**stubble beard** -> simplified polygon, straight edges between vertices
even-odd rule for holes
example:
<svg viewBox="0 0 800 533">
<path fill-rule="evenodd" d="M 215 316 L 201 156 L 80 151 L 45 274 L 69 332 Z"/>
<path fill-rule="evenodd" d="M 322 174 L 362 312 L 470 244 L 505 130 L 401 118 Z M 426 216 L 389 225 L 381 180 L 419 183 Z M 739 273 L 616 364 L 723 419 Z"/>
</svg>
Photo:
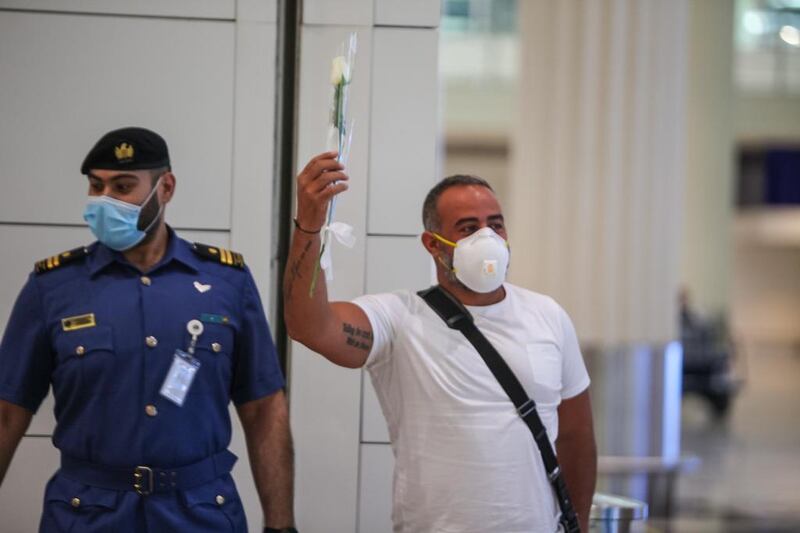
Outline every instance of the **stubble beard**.
<svg viewBox="0 0 800 533">
<path fill-rule="evenodd" d="M 440 257 L 440 263 L 443 268 L 445 277 L 449 283 L 456 286 L 460 289 L 470 292 L 475 292 L 458 279 L 453 269 L 453 256 L 446 254 L 442 254 Z"/>
</svg>

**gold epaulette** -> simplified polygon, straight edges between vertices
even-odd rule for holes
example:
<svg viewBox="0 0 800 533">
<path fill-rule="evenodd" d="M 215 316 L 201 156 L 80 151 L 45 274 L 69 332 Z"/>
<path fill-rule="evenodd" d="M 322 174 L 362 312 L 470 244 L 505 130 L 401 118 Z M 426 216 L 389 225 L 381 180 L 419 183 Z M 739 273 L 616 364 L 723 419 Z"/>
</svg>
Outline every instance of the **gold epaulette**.
<svg viewBox="0 0 800 533">
<path fill-rule="evenodd" d="M 88 255 L 89 251 L 87 247 L 80 247 L 40 260 L 35 263 L 35 272 L 38 274 L 42 274 L 56 269 L 64 265 L 85 257 Z"/>
<path fill-rule="evenodd" d="M 242 254 L 218 247 L 211 246 L 194 242 L 191 249 L 199 256 L 216 261 L 224 265 L 231 266 L 244 269 L 245 265 Z"/>
</svg>

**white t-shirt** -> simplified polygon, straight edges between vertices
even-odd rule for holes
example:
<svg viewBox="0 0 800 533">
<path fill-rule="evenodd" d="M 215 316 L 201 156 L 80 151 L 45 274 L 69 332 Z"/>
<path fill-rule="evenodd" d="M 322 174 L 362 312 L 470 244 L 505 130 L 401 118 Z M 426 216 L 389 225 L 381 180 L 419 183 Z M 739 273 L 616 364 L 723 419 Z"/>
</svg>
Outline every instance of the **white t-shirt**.
<svg viewBox="0 0 800 533">
<path fill-rule="evenodd" d="M 374 342 L 366 364 L 386 419 L 395 458 L 393 510 L 394 531 L 408 533 L 486 533 L 553 533 L 557 528 L 558 507 L 530 430 L 516 413 L 515 408 L 478 353 L 460 332 L 450 329 L 417 294 L 409 290 L 361 297 L 353 301 L 365 311 L 373 328 Z M 535 402 L 552 442 L 558 435 L 557 407 L 563 399 L 575 396 L 588 388 L 589 380 L 572 323 L 566 313 L 552 298 L 505 283 L 506 298 L 490 306 L 468 307 L 479 329 L 503 357 Z"/>
</svg>

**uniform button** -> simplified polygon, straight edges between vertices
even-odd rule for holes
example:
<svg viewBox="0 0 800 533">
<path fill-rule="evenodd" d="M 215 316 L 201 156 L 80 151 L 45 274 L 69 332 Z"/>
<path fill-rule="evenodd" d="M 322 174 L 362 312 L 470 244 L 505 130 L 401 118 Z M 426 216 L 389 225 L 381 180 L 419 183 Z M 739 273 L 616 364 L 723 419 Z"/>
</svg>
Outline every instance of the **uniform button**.
<svg viewBox="0 0 800 533">
<path fill-rule="evenodd" d="M 215 499 L 216 503 L 221 506 L 222 505 L 225 503 L 225 500 L 224 496 L 221 495 L 217 495 Z"/>
<path fill-rule="evenodd" d="M 151 348 L 153 348 L 157 346 L 158 342 L 158 340 L 153 336 L 147 336 L 145 340 L 147 346 Z"/>
<path fill-rule="evenodd" d="M 140 279 L 141 283 L 146 286 L 150 286 L 152 282 L 151 280 L 152 279 L 147 276 L 142 276 Z"/>
<path fill-rule="evenodd" d="M 76 508 L 80 506 L 81 502 L 81 501 L 78 497 L 73 497 L 75 498 L 72 498 L 70 504 L 71 502 L 72 507 Z"/>
<path fill-rule="evenodd" d="M 158 412 L 157 408 L 153 405 L 152 404 L 148 404 L 147 406 L 146 404 L 145 410 L 146 414 L 151 417 L 155 417 L 158 413 Z"/>
<path fill-rule="evenodd" d="M 216 352 L 220 352 L 222 348 L 220 343 L 214 342 L 211 346 L 213 351 Z"/>
<path fill-rule="evenodd" d="M 81 356 L 85 354 L 85 347 L 81 345 L 80 345 L 76 347 L 75 351 L 76 355 Z"/>
</svg>

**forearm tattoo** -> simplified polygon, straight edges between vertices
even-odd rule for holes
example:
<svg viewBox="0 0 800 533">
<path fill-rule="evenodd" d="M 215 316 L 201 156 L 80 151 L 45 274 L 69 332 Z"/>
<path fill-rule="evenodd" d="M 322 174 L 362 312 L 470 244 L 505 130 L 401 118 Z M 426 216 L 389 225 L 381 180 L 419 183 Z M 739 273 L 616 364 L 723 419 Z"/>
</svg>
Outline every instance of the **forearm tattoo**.
<svg viewBox="0 0 800 533">
<path fill-rule="evenodd" d="M 288 299 L 291 299 L 293 294 L 294 286 L 298 278 L 302 278 L 301 266 L 311 247 L 313 241 L 309 240 L 298 258 L 291 264 L 289 272 L 289 280 L 286 289 L 286 295 Z"/>
<path fill-rule="evenodd" d="M 368 351 L 371 349 L 373 339 L 373 335 L 371 331 L 361 329 L 348 323 L 343 323 L 343 332 L 345 336 L 347 344 L 361 350 Z"/>
</svg>

